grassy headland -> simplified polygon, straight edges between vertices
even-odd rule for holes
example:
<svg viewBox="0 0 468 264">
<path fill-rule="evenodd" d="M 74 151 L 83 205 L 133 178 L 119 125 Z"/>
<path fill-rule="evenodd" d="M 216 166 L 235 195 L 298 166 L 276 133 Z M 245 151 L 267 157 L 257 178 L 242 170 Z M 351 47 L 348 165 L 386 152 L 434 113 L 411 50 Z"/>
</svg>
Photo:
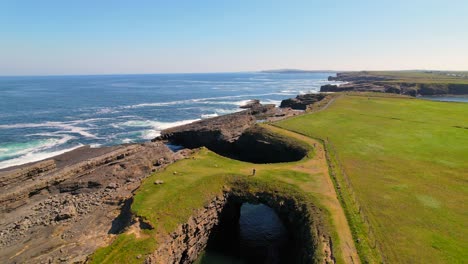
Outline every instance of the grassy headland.
<svg viewBox="0 0 468 264">
<path fill-rule="evenodd" d="M 339 87 L 332 85 L 323 85 L 321 91 L 377 91 L 381 92 L 403 94 L 415 96 L 420 95 L 442 95 L 446 94 L 459 95 L 464 95 L 468 94 L 468 72 L 423 71 L 361 71 L 359 72 L 347 72 L 337 73 L 337 77 L 330 77 L 330 79 L 344 81 L 348 83 Z"/>
<path fill-rule="evenodd" d="M 380 253 L 387 263 L 462 263 L 468 259 L 467 205 L 468 149 L 468 104 L 435 102 L 394 97 L 386 98 L 384 93 L 376 97 L 366 95 L 350 94 L 339 98 L 325 111 L 291 118 L 276 124 L 281 127 L 315 138 L 321 139 L 325 141 L 340 196 L 347 212 L 356 239 L 366 242 L 370 247 L 357 243 L 360 252 L 372 257 Z"/>
<path fill-rule="evenodd" d="M 461 72 L 439 71 L 366 71 L 365 73 L 371 76 L 383 76 L 391 79 L 390 82 L 396 82 L 419 83 L 445 83 L 464 84 L 468 84 L 468 72 Z"/>
<path fill-rule="evenodd" d="M 93 263 L 112 263 L 117 262 L 142 263 L 146 255 L 157 249 L 159 239 L 170 233 L 215 196 L 228 189 L 235 188 L 251 192 L 278 192 L 318 207 L 322 210 L 323 227 L 331 234 L 338 263 L 358 262 L 355 244 L 361 261 L 367 263 L 463 263 L 468 257 L 466 250 L 468 246 L 466 223 L 468 219 L 466 206 L 468 169 L 468 104 L 431 102 L 393 94 L 371 93 L 350 93 L 339 96 L 324 110 L 284 120 L 275 124 L 278 128 L 264 125 L 271 135 L 278 133 L 308 147 L 308 157 L 296 162 L 268 164 L 254 164 L 235 160 L 220 156 L 204 148 L 199 150 L 190 158 L 179 161 L 169 166 L 165 171 L 154 174 L 145 180 L 134 198 L 132 212 L 155 228 L 136 232 L 128 231 L 118 236 L 110 246 L 98 250 L 92 257 Z M 152 184 L 156 180 L 163 180 L 165 184 L 159 185 Z M 254 168 L 258 171 L 255 176 L 249 176 Z"/>
<path fill-rule="evenodd" d="M 265 128 L 288 137 L 295 141 L 300 141 L 308 150 L 308 155 L 300 161 L 284 163 L 262 164 L 254 164 L 235 160 L 220 156 L 205 148 L 200 149 L 190 158 L 181 160 L 169 166 L 163 171 L 152 175 L 144 181 L 135 196 L 131 209 L 134 214 L 143 219 L 154 228 L 136 232 L 128 231 L 117 236 L 112 244 L 95 252 L 91 259 L 93 263 L 142 263 L 146 255 L 151 253 L 158 247 L 158 241 L 168 234 L 172 232 L 181 224 L 186 222 L 190 216 L 216 196 L 222 194 L 223 190 L 234 188 L 245 192 L 258 193 L 262 192 L 279 193 L 285 197 L 290 197 L 314 207 L 318 207 L 320 212 L 313 216 L 317 221 L 322 223 L 322 228 L 331 235 L 333 244 L 337 249 L 334 253 L 338 263 L 349 263 L 350 256 L 357 260 L 358 258 L 346 220 L 329 177 L 323 147 L 316 141 L 281 129 L 264 126 Z M 165 184 L 155 185 L 155 180 L 163 180 Z M 253 167 L 256 169 L 256 176 L 251 176 Z M 143 257 L 137 258 L 138 254 Z"/>
</svg>

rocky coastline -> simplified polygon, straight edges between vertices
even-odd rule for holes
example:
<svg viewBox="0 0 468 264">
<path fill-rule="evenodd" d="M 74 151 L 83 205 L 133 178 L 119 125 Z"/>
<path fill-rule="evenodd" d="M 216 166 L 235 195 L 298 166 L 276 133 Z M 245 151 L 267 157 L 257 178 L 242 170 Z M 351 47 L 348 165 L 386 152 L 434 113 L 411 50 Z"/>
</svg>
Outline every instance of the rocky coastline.
<svg viewBox="0 0 468 264">
<path fill-rule="evenodd" d="M 468 81 L 464 78 L 461 83 L 460 80 L 431 79 L 427 80 L 407 79 L 395 76 L 387 75 L 380 75 L 377 73 L 364 72 L 345 72 L 337 73 L 336 76 L 327 77 L 329 81 L 340 81 L 345 83 L 337 85 L 328 84 L 321 86 L 320 92 L 347 92 L 351 91 L 360 92 L 374 92 L 391 93 L 412 96 L 454 95 L 464 95 L 468 94 Z"/>
<path fill-rule="evenodd" d="M 240 216 L 240 209 L 242 204 L 246 202 L 253 203 L 264 203 L 275 210 L 291 232 L 294 239 L 294 259 L 290 259 L 291 263 L 335 263 L 335 258 L 332 251 L 332 244 L 330 238 L 324 234 L 317 219 L 310 217 L 318 208 L 311 208 L 297 200 L 284 197 L 277 193 L 250 193 L 234 188 L 233 189 L 224 191 L 223 194 L 218 196 L 213 199 L 196 213 L 185 223 L 181 225 L 172 233 L 167 238 L 158 248 L 154 253 L 148 256 L 145 260 L 145 264 L 170 263 L 193 263 L 205 248 L 209 240 L 213 234 L 212 230 L 226 224 L 237 223 Z M 318 248 L 320 252 L 317 257 L 315 252 Z"/>
<path fill-rule="evenodd" d="M 175 161 L 187 157 L 191 152 L 190 148 L 205 146 L 222 154 L 254 162 L 277 162 L 297 160 L 304 156 L 306 152 L 302 147 L 291 144 L 287 139 L 269 134 L 257 126 L 258 122 L 272 121 L 300 114 L 309 108 L 309 105 L 321 100 L 327 95 L 307 95 L 283 101 L 280 108 L 270 105 L 263 105 L 254 100 L 244 107 L 243 111 L 228 115 L 216 117 L 162 131 L 161 136 L 151 142 L 98 148 L 83 147 L 46 160 L 0 170 L 0 258 L 7 263 L 84 263 L 96 249 L 107 244 L 117 234 L 121 233 L 138 220 L 133 218 L 129 210 L 134 192 L 145 178 Z M 166 146 L 167 142 L 182 145 L 186 148 L 174 153 Z"/>
</svg>

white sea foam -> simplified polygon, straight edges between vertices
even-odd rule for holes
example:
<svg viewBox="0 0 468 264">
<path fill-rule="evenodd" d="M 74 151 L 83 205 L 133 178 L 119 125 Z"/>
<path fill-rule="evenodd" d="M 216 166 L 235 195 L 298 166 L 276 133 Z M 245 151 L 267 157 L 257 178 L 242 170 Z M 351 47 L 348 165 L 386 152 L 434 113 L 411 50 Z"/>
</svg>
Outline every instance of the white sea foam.
<svg viewBox="0 0 468 264">
<path fill-rule="evenodd" d="M 88 132 L 86 128 L 76 126 L 76 124 L 90 122 L 95 121 L 100 119 L 90 119 L 86 120 L 81 120 L 66 122 L 55 122 L 33 123 L 23 123 L 4 125 L 0 125 L 0 129 L 24 128 L 38 128 L 42 127 L 47 128 L 60 128 L 64 130 L 59 132 L 67 133 L 72 133 L 79 134 L 85 137 L 92 138 L 96 139 L 96 136 Z"/>
<path fill-rule="evenodd" d="M 151 127 L 157 130 L 163 130 L 168 128 L 186 124 L 200 120 L 201 119 L 191 119 L 189 120 L 183 120 L 171 122 L 165 122 L 149 120 L 130 120 L 120 124 L 124 126 L 137 127 Z"/>
<path fill-rule="evenodd" d="M 134 141 L 132 139 L 128 138 L 124 138 L 123 140 L 122 138 L 122 143 L 126 144 L 127 143 L 131 143 Z"/>
<path fill-rule="evenodd" d="M 145 130 L 141 132 L 141 138 L 146 140 L 150 140 L 155 138 L 159 136 L 160 136 L 160 131 L 152 130 Z"/>
<path fill-rule="evenodd" d="M 86 131 L 86 129 L 79 127 L 71 125 L 64 125 L 59 127 L 68 130 L 67 132 L 79 134 L 85 137 L 97 139 L 98 137 Z"/>
<path fill-rule="evenodd" d="M 247 105 L 247 104 L 252 102 L 252 100 L 248 99 L 250 100 L 242 100 L 234 102 L 232 102 L 233 104 L 239 106 L 243 106 Z"/>
<path fill-rule="evenodd" d="M 292 95 L 297 94 L 297 91 L 295 90 L 285 89 L 287 90 L 281 90 L 280 93 L 286 95 Z"/>
<path fill-rule="evenodd" d="M 210 114 L 202 114 L 201 117 L 203 119 L 215 117 L 219 116 L 218 115 L 217 113 L 214 113 Z"/>
<path fill-rule="evenodd" d="M 165 129 L 186 124 L 194 122 L 199 120 L 201 119 L 191 119 L 189 120 L 184 120 L 172 122 L 165 122 L 149 120 L 132 120 L 119 124 L 122 126 L 135 127 L 150 128 L 152 129 L 148 129 L 141 131 L 141 138 L 147 140 L 152 139 L 160 135 L 160 132 Z"/>
<path fill-rule="evenodd" d="M 110 107 L 105 107 L 98 109 L 96 112 L 96 114 L 107 114 L 118 113 L 119 111 L 114 108 Z"/>
<path fill-rule="evenodd" d="M 174 105 L 191 104 L 195 103 L 204 104 L 231 104 L 238 105 L 238 101 L 215 101 L 218 100 L 238 98 L 248 98 L 250 99 L 261 96 L 278 95 L 284 95 L 284 93 L 265 93 L 263 94 L 244 94 L 240 95 L 228 96 L 210 97 L 193 99 L 185 100 L 180 100 L 165 102 L 142 103 L 140 104 L 130 105 L 121 107 L 121 108 L 128 109 L 134 108 L 151 107 L 165 106 Z M 241 100 L 244 101 L 246 100 Z"/>
<path fill-rule="evenodd" d="M 230 109 L 224 109 L 218 108 L 214 109 L 214 112 L 220 115 L 233 113 L 242 111 L 245 110 L 237 107 L 236 108 Z"/>
<path fill-rule="evenodd" d="M 40 140 L 36 140 L 29 142 L 4 145 L 0 152 L 0 156 L 3 158 L 17 157 L 0 162 L 0 169 L 12 166 L 19 165 L 30 162 L 37 161 L 57 155 L 58 155 L 76 148 L 82 146 L 81 144 L 72 148 L 67 149 L 63 150 L 54 151 L 50 151 L 50 149 L 64 144 L 70 140 L 74 139 L 75 137 L 69 135 L 65 135 L 60 138 L 52 138 Z"/>
<path fill-rule="evenodd" d="M 261 100 L 260 102 L 263 104 L 273 104 L 277 106 L 279 106 L 281 104 L 281 100 L 275 100 L 270 99 L 266 100 Z"/>
<path fill-rule="evenodd" d="M 17 143 L 7 144 L 3 145 L 0 151 L 0 157 L 5 158 L 19 156 L 34 152 L 38 152 L 46 150 L 50 148 L 58 146 L 64 144 L 70 140 L 74 139 L 75 137 L 69 135 L 65 135 L 59 138 L 50 138 L 46 139 L 34 140 L 29 142 L 21 143 Z"/>
<path fill-rule="evenodd" d="M 74 147 L 62 150 L 54 151 L 50 152 L 28 153 L 24 155 L 17 158 L 7 160 L 0 162 L 0 169 L 1 169 L 13 166 L 20 165 L 45 159 L 65 153 L 80 147 L 84 145 L 82 145 L 81 144 Z"/>
</svg>

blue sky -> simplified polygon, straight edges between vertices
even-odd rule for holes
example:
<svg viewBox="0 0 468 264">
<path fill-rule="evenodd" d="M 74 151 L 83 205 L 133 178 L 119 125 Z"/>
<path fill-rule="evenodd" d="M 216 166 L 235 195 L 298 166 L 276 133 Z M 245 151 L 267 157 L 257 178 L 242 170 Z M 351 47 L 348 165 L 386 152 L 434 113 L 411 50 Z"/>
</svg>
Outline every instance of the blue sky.
<svg viewBox="0 0 468 264">
<path fill-rule="evenodd" d="M 208 72 L 252 71 L 256 70 L 285 68 L 349 70 L 419 69 L 468 70 L 468 0 L 426 1 L 414 0 L 398 1 L 326 0 L 282 1 L 220 1 L 126 1 L 86 0 L 72 1 L 0 0 L 0 75 L 95 74 L 128 73 Z"/>
</svg>

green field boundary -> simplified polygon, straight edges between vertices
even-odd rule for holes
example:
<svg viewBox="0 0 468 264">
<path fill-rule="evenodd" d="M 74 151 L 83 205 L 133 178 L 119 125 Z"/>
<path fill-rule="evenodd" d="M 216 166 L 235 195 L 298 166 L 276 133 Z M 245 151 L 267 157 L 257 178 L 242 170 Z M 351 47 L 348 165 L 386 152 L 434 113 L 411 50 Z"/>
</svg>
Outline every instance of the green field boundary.
<svg viewBox="0 0 468 264">
<path fill-rule="evenodd" d="M 329 170 L 329 175 L 332 181 L 340 203 L 345 213 L 360 259 L 362 263 L 385 263 L 385 257 L 380 243 L 377 239 L 373 228 L 366 213 L 366 209 L 358 200 L 351 182 L 345 171 L 340 160 L 337 152 L 333 144 L 329 139 L 325 139 L 315 136 L 311 137 L 318 141 L 324 146 L 327 163 Z M 332 104 L 338 99 L 344 96 L 359 96 L 364 97 L 369 96 L 379 96 L 374 93 L 370 94 L 349 93 L 343 94 L 333 95 L 327 103 L 319 108 L 312 111 L 308 111 L 304 114 L 312 114 L 326 110 Z M 268 124 L 285 130 L 289 129 L 277 125 L 276 122 L 270 122 Z M 400 99 L 403 98 L 407 99 L 407 96 L 391 96 L 390 98 Z M 289 130 L 293 132 L 308 137 L 312 136 L 293 130 Z M 382 97 L 389 97 L 383 94 Z"/>
<path fill-rule="evenodd" d="M 332 142 L 328 139 L 316 139 L 321 141 L 325 148 L 325 152 L 330 175 L 333 182 L 340 201 L 345 211 L 346 216 L 348 220 L 352 234 L 355 240 L 357 249 L 362 262 L 365 263 L 385 263 L 385 257 L 383 253 L 382 247 L 377 239 L 373 228 L 366 213 L 367 209 L 360 203 L 355 192 L 351 181 L 343 167 L 337 152 Z"/>
<path fill-rule="evenodd" d="M 325 147 L 325 153 L 329 170 L 329 175 L 332 180 L 334 187 L 341 205 L 345 213 L 358 253 L 360 259 L 362 263 L 385 263 L 384 259 L 385 259 L 381 249 L 382 248 L 378 241 L 375 237 L 375 233 L 369 222 L 368 217 L 364 214 L 365 209 L 360 204 L 357 199 L 353 188 L 351 182 L 345 173 L 332 144 L 328 139 L 324 139 L 317 137 L 311 137 L 319 142 Z M 297 131 L 291 131 L 293 132 L 307 137 L 311 136 Z M 273 123 L 269 124 L 282 129 L 288 130 Z"/>
</svg>

